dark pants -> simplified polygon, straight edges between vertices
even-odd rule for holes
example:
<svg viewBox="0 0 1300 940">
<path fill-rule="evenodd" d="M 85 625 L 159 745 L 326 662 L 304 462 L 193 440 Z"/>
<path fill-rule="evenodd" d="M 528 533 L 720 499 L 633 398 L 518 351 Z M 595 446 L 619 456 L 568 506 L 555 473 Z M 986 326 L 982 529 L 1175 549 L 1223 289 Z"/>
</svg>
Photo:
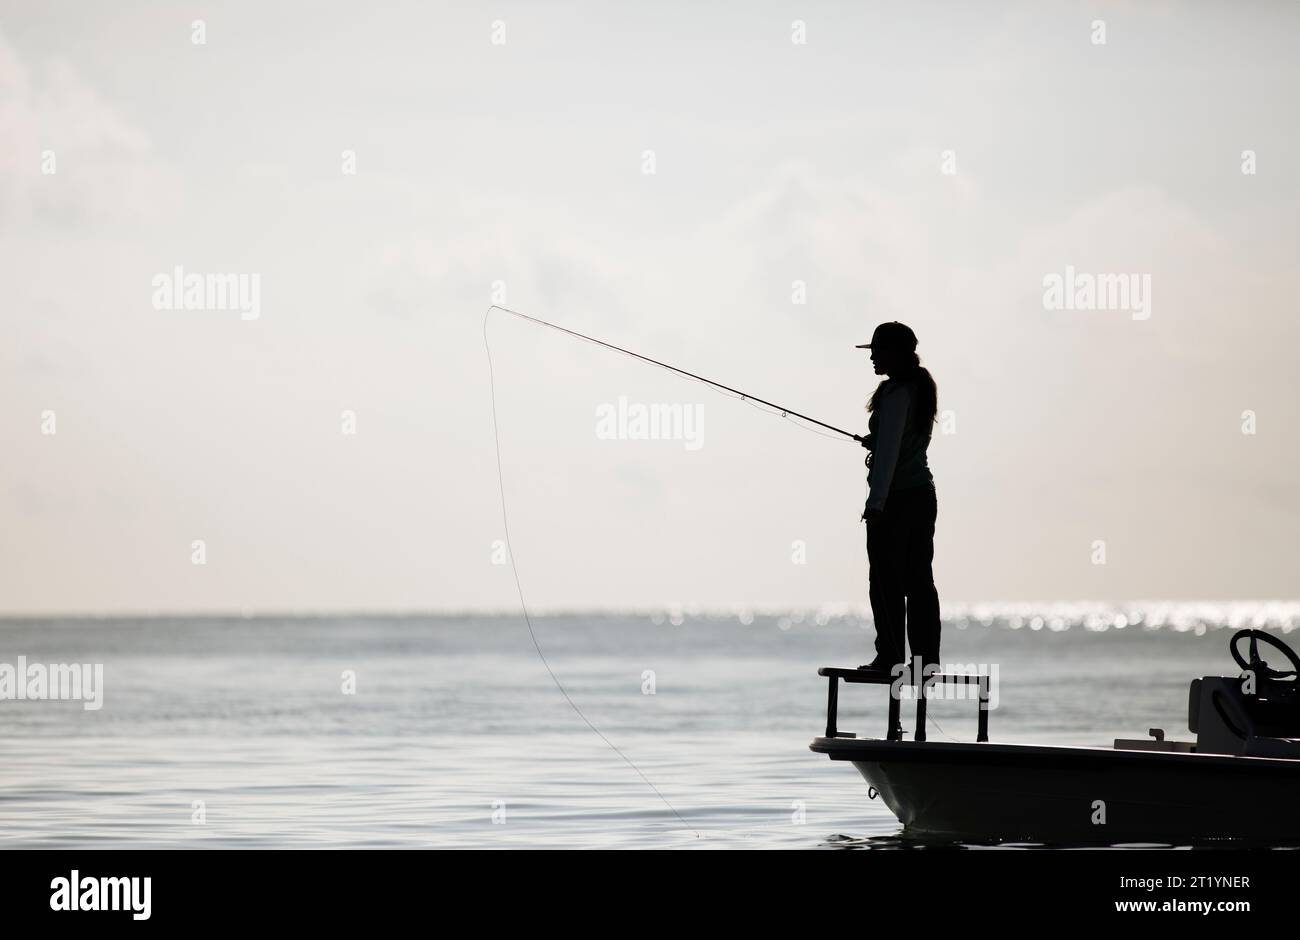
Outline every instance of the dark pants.
<svg viewBox="0 0 1300 940">
<path fill-rule="evenodd" d="M 911 648 L 911 656 L 922 658 L 922 666 L 939 663 L 940 614 L 938 597 L 932 574 L 933 544 L 937 511 L 937 497 L 933 484 L 890 492 L 880 519 L 867 525 L 867 546 L 870 569 L 869 593 L 876 629 L 876 651 L 878 656 L 892 663 L 905 663 L 904 631 Z"/>
</svg>

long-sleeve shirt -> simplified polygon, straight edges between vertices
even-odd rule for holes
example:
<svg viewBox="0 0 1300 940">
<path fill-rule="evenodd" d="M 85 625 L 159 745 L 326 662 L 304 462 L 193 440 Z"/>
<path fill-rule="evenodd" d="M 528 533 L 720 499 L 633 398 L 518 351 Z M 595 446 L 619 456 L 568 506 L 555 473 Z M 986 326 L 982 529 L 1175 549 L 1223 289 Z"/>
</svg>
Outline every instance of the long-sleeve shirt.
<svg viewBox="0 0 1300 940">
<path fill-rule="evenodd" d="M 877 406 L 870 415 L 868 440 L 873 443 L 871 464 L 868 475 L 869 491 L 867 509 L 883 509 L 890 492 L 931 483 L 933 478 L 927 464 L 927 449 L 931 439 L 932 429 L 929 422 L 924 422 L 924 427 L 917 427 L 918 422 L 909 419 L 916 392 L 914 383 L 907 380 L 891 379 L 886 382 Z"/>
</svg>

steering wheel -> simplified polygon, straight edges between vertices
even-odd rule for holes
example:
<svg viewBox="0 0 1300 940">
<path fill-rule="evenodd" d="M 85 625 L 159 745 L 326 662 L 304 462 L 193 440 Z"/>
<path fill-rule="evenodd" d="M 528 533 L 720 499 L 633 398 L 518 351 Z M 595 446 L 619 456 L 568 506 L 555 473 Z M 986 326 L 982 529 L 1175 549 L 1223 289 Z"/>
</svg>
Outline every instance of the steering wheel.
<svg viewBox="0 0 1300 940">
<path fill-rule="evenodd" d="M 1265 679 L 1280 679 L 1291 678 L 1300 684 L 1300 658 L 1292 648 L 1280 639 L 1264 631 L 1251 629 L 1241 629 L 1230 639 L 1230 651 L 1237 664 L 1244 670 L 1248 670 Z M 1280 672 L 1272 669 L 1259 657 L 1258 644 L 1260 640 L 1273 647 L 1284 655 L 1293 667 L 1292 671 Z M 1239 641 L 1246 638 L 1250 639 L 1249 651 L 1250 657 L 1249 661 L 1242 656 L 1238 648 Z"/>
</svg>

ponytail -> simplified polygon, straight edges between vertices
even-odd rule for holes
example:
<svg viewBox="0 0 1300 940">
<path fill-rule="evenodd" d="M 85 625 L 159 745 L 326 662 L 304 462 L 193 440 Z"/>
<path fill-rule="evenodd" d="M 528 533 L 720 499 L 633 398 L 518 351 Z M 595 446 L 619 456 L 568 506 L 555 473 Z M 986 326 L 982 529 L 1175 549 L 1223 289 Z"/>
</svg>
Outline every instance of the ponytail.
<svg viewBox="0 0 1300 940">
<path fill-rule="evenodd" d="M 904 354 L 908 360 L 903 369 L 894 377 L 901 381 L 912 383 L 914 387 L 913 410 L 912 419 L 918 429 L 922 429 L 937 420 L 937 384 L 928 369 L 921 365 L 919 356 L 914 351 Z M 866 407 L 868 412 L 874 411 L 878 405 L 886 383 L 882 382 L 877 387 Z"/>
</svg>

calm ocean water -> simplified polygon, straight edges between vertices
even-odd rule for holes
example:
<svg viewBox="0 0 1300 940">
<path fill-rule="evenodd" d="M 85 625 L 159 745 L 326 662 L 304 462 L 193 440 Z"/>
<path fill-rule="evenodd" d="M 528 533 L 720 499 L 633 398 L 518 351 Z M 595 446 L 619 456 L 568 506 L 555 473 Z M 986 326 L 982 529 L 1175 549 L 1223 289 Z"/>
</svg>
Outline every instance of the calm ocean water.
<svg viewBox="0 0 1300 940">
<path fill-rule="evenodd" d="M 672 809 L 576 715 L 553 684 L 519 616 L 11 620 L 0 622 L 0 662 L 104 663 L 104 704 L 97 712 L 73 702 L 2 701 L 0 835 L 6 847 L 675 847 L 810 848 L 832 845 L 891 846 L 900 827 L 852 768 L 807 750 L 824 723 L 825 687 L 816 667 L 869 660 L 872 629 L 855 615 L 783 616 L 556 615 L 534 619 L 536 633 L 554 671 L 588 719 L 648 777 Z M 1195 676 L 1233 672 L 1226 645 L 1234 626 L 1292 626 L 1296 608 L 1272 607 L 1113 610 L 974 610 L 945 620 L 943 662 L 997 664 L 1000 701 L 990 720 L 993 740 L 1106 745 L 1116 736 L 1142 737 L 1153 726 L 1186 740 L 1186 683 Z M 842 694 L 841 728 L 880 737 L 884 727 L 884 689 L 855 687 Z M 974 740 L 975 704 L 958 701 L 933 704 L 930 740 Z M 356 694 L 341 691 L 348 670 L 355 672 Z M 194 801 L 203 801 L 204 823 L 194 822 Z"/>
</svg>

